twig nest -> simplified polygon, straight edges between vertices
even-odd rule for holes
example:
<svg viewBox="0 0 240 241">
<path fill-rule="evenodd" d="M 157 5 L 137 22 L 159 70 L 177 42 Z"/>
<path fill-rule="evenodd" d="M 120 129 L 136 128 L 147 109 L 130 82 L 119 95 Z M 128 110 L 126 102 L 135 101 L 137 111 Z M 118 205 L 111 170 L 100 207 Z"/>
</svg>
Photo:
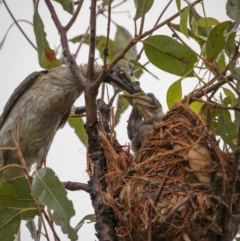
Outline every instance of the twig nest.
<svg viewBox="0 0 240 241">
<path fill-rule="evenodd" d="M 142 147 L 134 159 L 125 152 L 125 159 L 119 154 L 119 161 L 126 163 L 119 164 L 115 155 L 115 164 L 109 154 L 107 158 L 109 171 L 107 177 L 109 191 L 106 195 L 105 200 L 114 210 L 118 224 L 117 233 L 120 240 L 147 240 L 150 235 L 153 240 L 209 240 L 216 240 L 216 237 L 222 233 L 222 214 L 226 198 L 226 177 L 229 176 L 231 157 L 219 149 L 214 135 L 205 124 L 201 117 L 191 111 L 187 105 L 177 104 L 164 116 L 163 120 L 148 133 Z M 128 166 L 125 170 L 119 167 Z"/>
</svg>

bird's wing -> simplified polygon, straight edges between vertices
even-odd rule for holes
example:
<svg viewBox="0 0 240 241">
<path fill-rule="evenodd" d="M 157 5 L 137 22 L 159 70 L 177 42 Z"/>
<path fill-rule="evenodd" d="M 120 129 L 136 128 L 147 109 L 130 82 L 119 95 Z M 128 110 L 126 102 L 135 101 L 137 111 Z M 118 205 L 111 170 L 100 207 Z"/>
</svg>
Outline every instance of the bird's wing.
<svg viewBox="0 0 240 241">
<path fill-rule="evenodd" d="M 71 111 L 69 110 L 62 118 L 60 123 L 58 129 L 60 129 L 64 127 L 67 121 Z"/>
<path fill-rule="evenodd" d="M 1 128 L 5 121 L 12 108 L 15 104 L 16 102 L 21 96 L 37 79 L 41 74 L 46 74 L 49 72 L 46 70 L 43 71 L 35 72 L 32 73 L 22 81 L 20 85 L 16 88 L 7 102 L 3 110 L 3 112 L 1 116 L 0 117 L 0 128 Z"/>
</svg>

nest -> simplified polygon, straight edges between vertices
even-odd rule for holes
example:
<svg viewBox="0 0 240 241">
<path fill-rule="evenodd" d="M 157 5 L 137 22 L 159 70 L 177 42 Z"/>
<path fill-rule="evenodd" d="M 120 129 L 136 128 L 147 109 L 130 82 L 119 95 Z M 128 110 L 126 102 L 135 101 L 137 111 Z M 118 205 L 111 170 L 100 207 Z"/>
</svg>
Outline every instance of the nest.
<svg viewBox="0 0 240 241">
<path fill-rule="evenodd" d="M 149 132 L 140 150 L 134 158 L 131 154 L 129 149 L 116 151 L 105 137 L 101 135 L 101 142 L 104 148 L 107 160 L 108 170 L 106 177 L 108 189 L 104 195 L 105 201 L 114 211 L 117 222 L 117 234 L 120 240 L 147 240 L 150 234 L 153 240 L 163 241 L 168 240 L 216 240 L 217 236 L 222 234 L 222 220 L 223 210 L 226 206 L 226 188 L 227 178 L 230 174 L 230 168 L 232 160 L 232 156 L 220 150 L 214 134 L 208 128 L 200 116 L 191 111 L 187 105 L 177 104 L 165 115 L 162 121 Z"/>
</svg>

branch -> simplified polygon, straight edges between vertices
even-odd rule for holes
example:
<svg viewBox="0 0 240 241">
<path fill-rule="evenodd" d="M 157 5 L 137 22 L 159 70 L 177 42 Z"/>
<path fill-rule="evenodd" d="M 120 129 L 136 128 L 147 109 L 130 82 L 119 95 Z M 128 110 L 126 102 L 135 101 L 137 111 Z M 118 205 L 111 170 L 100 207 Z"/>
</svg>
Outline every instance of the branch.
<svg viewBox="0 0 240 241">
<path fill-rule="evenodd" d="M 12 18 L 14 22 L 17 26 L 21 32 L 30 44 L 36 51 L 37 49 L 37 48 L 33 43 L 28 37 L 19 24 L 13 15 L 7 4 L 5 0 L 3 0 L 3 4 L 4 4 L 9 14 Z"/>
<path fill-rule="evenodd" d="M 60 35 L 61 42 L 63 51 L 63 55 L 65 58 L 66 62 L 70 69 L 73 74 L 79 82 L 83 89 L 85 88 L 85 83 L 86 81 L 84 77 L 80 71 L 78 66 L 75 60 L 71 54 L 69 48 L 68 42 L 66 34 L 66 31 L 59 20 L 54 8 L 50 0 L 45 0 L 45 2 L 48 8 L 52 18 L 58 31 Z"/>
<path fill-rule="evenodd" d="M 90 192 L 89 185 L 84 183 L 73 182 L 67 181 L 69 182 L 63 182 L 64 187 L 68 190 L 73 191 L 84 191 L 88 193 Z"/>
<path fill-rule="evenodd" d="M 103 51 L 104 57 L 104 69 L 106 69 L 106 65 L 108 53 L 108 46 L 110 31 L 111 15 L 111 3 L 112 1 L 110 0 L 108 6 L 108 16 L 107 27 L 107 31 L 106 42 L 105 47 Z"/>
<path fill-rule="evenodd" d="M 161 23 L 157 25 L 148 31 L 142 34 L 137 36 L 129 42 L 127 46 L 121 51 L 107 67 L 108 68 L 104 69 L 102 73 L 95 82 L 93 88 L 95 90 L 97 90 L 103 81 L 116 63 L 123 58 L 126 53 L 137 43 L 142 39 L 153 33 L 153 32 L 167 24 L 171 21 L 178 17 L 180 13 L 178 12 L 167 19 Z M 193 6 L 203 1 L 201 0 L 197 0 L 191 4 Z M 186 9 L 184 8 L 180 11 L 182 12 Z"/>
<path fill-rule="evenodd" d="M 68 23 L 64 28 L 66 32 L 69 30 L 74 23 L 81 9 L 83 2 L 83 0 L 80 0 L 78 4 L 77 8 L 72 17 Z"/>
</svg>

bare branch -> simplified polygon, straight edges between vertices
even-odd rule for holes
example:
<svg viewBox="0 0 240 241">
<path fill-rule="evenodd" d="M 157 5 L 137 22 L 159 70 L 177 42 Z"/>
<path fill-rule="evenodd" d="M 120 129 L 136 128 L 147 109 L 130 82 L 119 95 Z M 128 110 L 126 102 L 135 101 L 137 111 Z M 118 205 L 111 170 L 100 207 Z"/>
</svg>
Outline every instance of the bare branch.
<svg viewBox="0 0 240 241">
<path fill-rule="evenodd" d="M 69 182 L 63 182 L 63 184 L 67 190 L 74 191 L 84 191 L 88 193 L 90 192 L 89 185 L 84 183 L 73 182 L 67 181 Z"/>
<path fill-rule="evenodd" d="M 33 43 L 28 37 L 19 24 L 12 13 L 5 0 L 3 0 L 3 4 L 4 4 L 8 12 L 12 18 L 14 22 L 17 26 L 21 32 L 27 40 L 32 46 L 36 51 L 37 49 L 37 48 Z"/>
<path fill-rule="evenodd" d="M 83 89 L 84 87 L 85 89 L 85 83 L 86 81 L 79 69 L 79 68 L 75 60 L 71 54 L 69 49 L 68 42 L 65 29 L 64 28 L 61 24 L 56 13 L 54 8 L 50 0 L 45 0 L 45 2 L 51 14 L 51 16 L 60 35 L 62 47 L 63 49 L 63 56 L 65 57 L 67 65 L 68 65 L 73 74 L 80 83 Z"/>
<path fill-rule="evenodd" d="M 81 9 L 83 2 L 83 0 L 80 0 L 78 4 L 77 8 L 72 17 L 68 23 L 64 28 L 66 32 L 69 30 L 74 23 Z"/>
</svg>

